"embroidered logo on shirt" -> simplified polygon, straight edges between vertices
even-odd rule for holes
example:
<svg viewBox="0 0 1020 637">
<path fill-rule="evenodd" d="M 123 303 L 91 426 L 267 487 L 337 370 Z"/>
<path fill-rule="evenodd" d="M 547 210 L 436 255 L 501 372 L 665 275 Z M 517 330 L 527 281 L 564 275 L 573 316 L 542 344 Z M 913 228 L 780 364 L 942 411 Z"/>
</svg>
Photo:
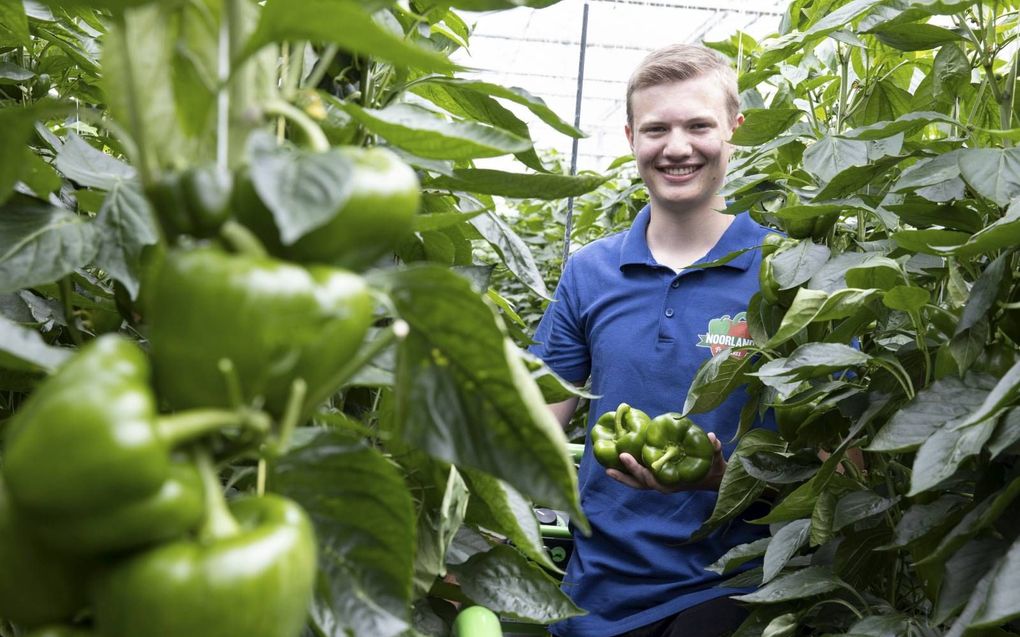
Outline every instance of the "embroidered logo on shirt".
<svg viewBox="0 0 1020 637">
<path fill-rule="evenodd" d="M 734 347 L 739 347 L 755 344 L 749 333 L 746 318 L 746 312 L 741 312 L 732 317 L 726 315 L 710 320 L 708 326 L 708 333 L 699 335 L 698 347 L 708 347 L 713 356 L 724 350 Z M 743 358 L 748 354 L 747 350 L 741 350 L 733 353 L 734 357 Z"/>
</svg>

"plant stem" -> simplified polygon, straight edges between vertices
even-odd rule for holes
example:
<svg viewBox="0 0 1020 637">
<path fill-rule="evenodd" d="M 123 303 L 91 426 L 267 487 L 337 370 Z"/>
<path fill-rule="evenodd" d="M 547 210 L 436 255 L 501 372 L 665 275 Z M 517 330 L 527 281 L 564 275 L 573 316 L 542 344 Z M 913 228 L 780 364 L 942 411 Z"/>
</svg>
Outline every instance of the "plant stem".
<svg viewBox="0 0 1020 637">
<path fill-rule="evenodd" d="M 280 115 L 297 125 L 305 134 L 314 151 L 321 152 L 329 151 L 330 145 L 328 139 L 315 121 L 300 109 L 287 102 L 275 98 L 266 103 L 263 108 L 266 113 L 272 115 Z"/>
<path fill-rule="evenodd" d="M 269 426 L 268 417 L 261 412 L 238 410 L 214 409 L 210 408 L 190 410 L 158 417 L 155 424 L 158 435 L 168 446 L 174 447 L 228 427 L 246 427 L 260 431 L 267 431 Z"/>
<path fill-rule="evenodd" d="M 246 227 L 234 220 L 229 220 L 223 224 L 220 230 L 220 237 L 236 252 L 249 256 L 260 258 L 265 258 L 269 256 L 265 248 L 259 239 L 249 230 Z"/>
<path fill-rule="evenodd" d="M 59 290 L 62 307 L 67 325 L 69 334 L 73 343 L 79 347 L 85 342 L 78 328 L 72 300 L 73 291 L 70 276 L 66 276 L 59 280 Z"/>
<path fill-rule="evenodd" d="M 142 119 L 137 80 L 134 74 L 134 67 L 129 49 L 128 30 L 127 21 L 123 12 L 118 12 L 115 16 L 116 27 L 115 31 L 117 40 L 122 49 L 124 57 L 123 62 L 125 70 L 125 84 L 124 88 L 131 130 L 137 154 L 134 158 L 143 186 L 151 185 L 155 179 L 153 168 L 150 164 L 144 124 Z"/>
<path fill-rule="evenodd" d="M 325 50 L 308 77 L 302 82 L 302 86 L 306 88 L 315 89 L 322 81 L 330 65 L 339 51 L 339 47 L 334 44 L 330 44 Z"/>
<path fill-rule="evenodd" d="M 203 449 L 195 452 L 195 461 L 202 478 L 205 503 L 205 519 L 199 531 L 199 539 L 204 542 L 209 542 L 236 535 L 241 531 L 240 526 L 230 511 L 223 492 L 223 488 L 215 467 L 207 451 Z"/>
</svg>

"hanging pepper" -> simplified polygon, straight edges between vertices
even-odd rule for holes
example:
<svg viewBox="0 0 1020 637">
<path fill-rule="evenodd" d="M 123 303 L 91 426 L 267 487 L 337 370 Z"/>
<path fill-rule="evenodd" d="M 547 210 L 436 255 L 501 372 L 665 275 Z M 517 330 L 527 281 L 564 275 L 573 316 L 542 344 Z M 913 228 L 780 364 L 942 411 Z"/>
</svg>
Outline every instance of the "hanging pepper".
<svg viewBox="0 0 1020 637">
<path fill-rule="evenodd" d="M 617 409 L 601 415 L 591 430 L 593 453 L 598 462 L 608 468 L 625 469 L 618 456 L 622 453 L 628 453 L 640 460 L 641 450 L 645 442 L 645 434 L 651 418 L 645 413 L 622 402 Z"/>
<path fill-rule="evenodd" d="M 643 464 L 650 469 L 657 480 L 664 485 L 689 484 L 698 483 L 706 477 L 712 465 L 716 451 L 706 433 L 689 419 L 678 414 L 670 412 L 656 417 L 648 425 L 645 441 L 640 457 Z"/>
</svg>

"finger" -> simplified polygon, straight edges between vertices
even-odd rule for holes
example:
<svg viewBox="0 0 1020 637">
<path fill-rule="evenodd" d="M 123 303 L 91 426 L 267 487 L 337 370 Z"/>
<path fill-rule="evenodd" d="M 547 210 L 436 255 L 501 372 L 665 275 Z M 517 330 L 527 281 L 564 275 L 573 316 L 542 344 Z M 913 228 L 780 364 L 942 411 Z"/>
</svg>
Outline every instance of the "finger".
<svg viewBox="0 0 1020 637">
<path fill-rule="evenodd" d="M 645 488 L 644 486 L 628 474 L 615 469 L 607 469 L 606 473 L 608 476 L 621 483 L 632 488 L 641 489 Z"/>
</svg>

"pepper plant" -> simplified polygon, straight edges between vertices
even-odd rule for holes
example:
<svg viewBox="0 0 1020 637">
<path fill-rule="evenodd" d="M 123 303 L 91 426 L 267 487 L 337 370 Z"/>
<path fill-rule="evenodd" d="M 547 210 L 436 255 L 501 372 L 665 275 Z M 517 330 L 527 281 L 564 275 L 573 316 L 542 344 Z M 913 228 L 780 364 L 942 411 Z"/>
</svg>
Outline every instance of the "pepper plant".
<svg viewBox="0 0 1020 637">
<path fill-rule="evenodd" d="M 535 503 L 564 510 L 584 529 L 566 438 L 543 405 L 576 392 L 523 354 L 503 321 L 515 308 L 489 281 L 496 263 L 540 298 L 549 294 L 531 251 L 496 209 L 493 196 L 559 198 L 584 194 L 604 181 L 596 175 L 567 176 L 535 153 L 527 125 L 504 105 L 517 103 L 566 136 L 582 135 L 526 90 L 461 78 L 449 55 L 468 44 L 469 29 L 455 9 L 494 10 L 522 4 L 490 0 L 406 3 L 305 0 L 51 1 L 3 3 L 0 13 L 0 123 L 7 142 L 0 154 L 0 455 L 7 480 L 0 488 L 0 555 L 13 566 L 0 574 L 0 635 L 13 635 L 55 621 L 40 634 L 215 634 L 447 635 L 457 603 L 477 603 L 518 621 L 545 624 L 580 612 L 558 591 L 531 507 Z M 154 480 L 124 485 L 110 459 L 140 460 L 109 427 L 125 412 L 160 434 Z M 248 576 L 212 566 L 237 562 L 264 544 L 266 567 Z M 513 154 L 522 165 L 516 173 L 475 168 L 475 159 Z M 195 413 L 213 414 L 179 435 L 162 435 Z M 155 510 L 179 526 L 152 529 Z M 39 534 L 57 515 L 64 532 Z M 169 572 L 190 571 L 189 581 L 167 581 Z M 169 488 L 183 504 L 158 500 Z M 254 625 L 255 609 L 274 618 Z"/>
<path fill-rule="evenodd" d="M 794 0 L 787 8 L 779 33 L 759 42 L 742 33 L 712 45 L 737 62 L 746 119 L 732 140 L 739 147 L 725 191 L 731 212 L 744 211 L 785 233 L 763 245 L 762 291 L 751 300 L 746 319 L 755 343 L 744 358 L 721 352 L 703 366 L 686 399 L 685 413 L 705 412 L 735 390 L 751 396 L 740 441 L 727 469 L 714 513 L 702 533 L 738 516 L 759 496 L 773 500 L 772 512 L 754 522 L 771 525 L 772 537 L 731 550 L 712 567 L 723 573 L 750 559 L 763 558 L 763 566 L 736 576 L 735 582 L 761 588 L 739 598 L 753 609 L 737 635 L 1018 635 L 1020 538 L 1015 499 L 1020 493 L 1020 277 L 1020 173 L 1018 169 L 1018 4 L 1000 0 Z M 779 431 L 749 428 L 757 413 L 775 409 Z"/>
</svg>

